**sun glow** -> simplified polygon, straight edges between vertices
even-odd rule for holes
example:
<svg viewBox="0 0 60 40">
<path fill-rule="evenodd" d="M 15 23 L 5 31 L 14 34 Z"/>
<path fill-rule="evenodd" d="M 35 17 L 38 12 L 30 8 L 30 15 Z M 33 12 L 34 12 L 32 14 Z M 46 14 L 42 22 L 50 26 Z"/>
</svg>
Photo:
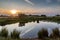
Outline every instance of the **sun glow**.
<svg viewBox="0 0 60 40">
<path fill-rule="evenodd" d="M 16 14 L 17 12 L 17 10 L 10 10 L 10 11 L 12 14 Z"/>
</svg>

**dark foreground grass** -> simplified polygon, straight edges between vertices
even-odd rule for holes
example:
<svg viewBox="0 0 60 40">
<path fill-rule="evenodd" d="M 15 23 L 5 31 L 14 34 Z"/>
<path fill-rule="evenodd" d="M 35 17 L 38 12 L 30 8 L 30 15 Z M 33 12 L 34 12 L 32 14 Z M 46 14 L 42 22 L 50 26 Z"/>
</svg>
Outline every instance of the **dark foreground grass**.
<svg viewBox="0 0 60 40">
<path fill-rule="evenodd" d="M 11 33 L 11 37 L 9 36 L 8 35 L 8 30 L 5 28 L 3 28 L 0 32 L 0 40 L 21 40 L 19 36 L 20 34 L 21 33 L 15 30 Z"/>
<path fill-rule="evenodd" d="M 22 39 L 18 39 L 16 38 L 17 39 L 10 38 L 6 37 L 8 38 L 2 37 L 0 37 L 0 40 L 20 40 Z"/>
<path fill-rule="evenodd" d="M 0 37 L 0 40 L 60 40 L 60 38 L 48 38 L 40 39 L 36 38 L 28 39 L 16 39 L 8 38 Z"/>
<path fill-rule="evenodd" d="M 54 28 L 56 29 L 53 29 L 51 35 L 50 36 L 51 38 L 55 38 L 60 37 L 60 30 L 58 28 Z"/>
<path fill-rule="evenodd" d="M 0 30 L 0 36 L 3 37 L 8 37 L 8 32 L 6 28 L 4 28 L 4 30 L 3 28 L 1 32 Z"/>
<path fill-rule="evenodd" d="M 11 33 L 11 38 L 19 38 L 17 39 L 21 38 L 19 36 L 20 34 L 21 33 L 15 30 Z"/>
<path fill-rule="evenodd" d="M 38 39 L 47 40 L 60 40 L 60 30 L 58 28 L 54 28 L 53 30 L 52 28 L 52 32 L 48 37 L 48 30 L 46 29 L 41 29 L 38 33 Z"/>
<path fill-rule="evenodd" d="M 38 34 L 38 38 L 43 38 L 48 37 L 48 30 L 47 29 L 43 29 L 39 31 Z"/>
<path fill-rule="evenodd" d="M 23 39 L 25 38 L 19 38 L 19 34 L 21 33 L 15 30 L 12 32 L 11 37 L 9 37 L 7 32 L 8 32 L 5 28 L 3 29 L 2 30 L 0 34 L 0 40 L 60 40 L 60 33 L 59 35 L 60 32 L 58 28 L 56 28 L 52 30 L 52 36 L 48 36 L 48 30 L 43 28 L 43 29 L 38 32 L 38 38 L 34 38 L 28 39 L 30 38 Z M 6 34 L 8 35 L 5 35 Z"/>
</svg>

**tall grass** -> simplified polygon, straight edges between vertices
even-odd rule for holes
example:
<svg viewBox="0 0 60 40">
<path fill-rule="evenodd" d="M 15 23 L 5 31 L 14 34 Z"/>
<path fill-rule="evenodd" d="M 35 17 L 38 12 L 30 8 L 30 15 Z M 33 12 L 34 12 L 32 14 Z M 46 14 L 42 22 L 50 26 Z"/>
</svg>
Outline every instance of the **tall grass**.
<svg viewBox="0 0 60 40">
<path fill-rule="evenodd" d="M 60 32 L 58 28 L 54 28 L 56 29 L 52 29 L 52 33 L 51 33 L 49 37 L 48 35 L 48 30 L 47 29 L 43 29 L 38 32 L 38 38 L 50 38 L 48 37 L 53 38 L 59 38 L 60 36 Z"/>
<path fill-rule="evenodd" d="M 52 30 L 52 35 L 51 33 L 50 37 L 54 37 L 55 38 L 60 36 L 59 32 L 60 34 L 60 32 L 58 28 L 56 28 Z"/>
<path fill-rule="evenodd" d="M 2 31 L 0 32 L 0 36 L 4 37 L 8 37 L 8 32 L 6 28 L 2 29 Z"/>
<path fill-rule="evenodd" d="M 43 29 L 39 31 L 38 34 L 38 38 L 43 38 L 48 37 L 48 33 L 47 29 Z"/>
<path fill-rule="evenodd" d="M 20 32 L 19 32 L 15 30 L 11 33 L 11 38 L 19 38 Z"/>
<path fill-rule="evenodd" d="M 19 37 L 20 34 L 21 33 L 15 30 L 11 33 L 11 37 L 8 36 L 8 30 L 5 28 L 3 28 L 0 32 L 0 39 L 3 40 L 21 40 Z"/>
</svg>

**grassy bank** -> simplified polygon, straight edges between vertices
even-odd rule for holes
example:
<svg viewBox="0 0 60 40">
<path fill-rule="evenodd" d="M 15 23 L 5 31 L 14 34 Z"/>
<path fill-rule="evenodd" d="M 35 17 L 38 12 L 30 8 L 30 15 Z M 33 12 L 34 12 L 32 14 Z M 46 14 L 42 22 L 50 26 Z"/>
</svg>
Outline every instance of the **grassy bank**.
<svg viewBox="0 0 60 40">
<path fill-rule="evenodd" d="M 10 24 L 18 22 L 24 22 L 25 23 L 30 22 L 34 21 L 33 22 L 42 20 L 45 21 L 50 21 L 60 23 L 60 17 L 55 17 L 57 16 L 51 17 L 47 17 L 37 16 L 39 17 L 31 16 L 25 16 L 23 17 L 11 18 L 0 18 L 0 24 Z"/>
</svg>

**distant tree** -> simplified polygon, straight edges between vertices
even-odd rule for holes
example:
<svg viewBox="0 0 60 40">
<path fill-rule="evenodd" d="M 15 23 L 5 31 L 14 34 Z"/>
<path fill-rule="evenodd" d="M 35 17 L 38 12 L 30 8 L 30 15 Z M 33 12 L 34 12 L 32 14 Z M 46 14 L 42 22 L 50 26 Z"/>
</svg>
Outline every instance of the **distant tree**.
<svg viewBox="0 0 60 40">
<path fill-rule="evenodd" d="M 3 17 L 3 15 L 0 15 L 0 17 Z"/>
<path fill-rule="evenodd" d="M 60 15 L 56 15 L 56 16 L 60 16 Z"/>
<path fill-rule="evenodd" d="M 23 13 L 19 13 L 18 16 L 20 19 L 23 19 L 27 17 L 28 16 Z"/>
<path fill-rule="evenodd" d="M 32 16 L 30 13 L 29 16 Z"/>
<path fill-rule="evenodd" d="M 41 15 L 41 17 L 46 17 L 46 15 Z"/>
</svg>

